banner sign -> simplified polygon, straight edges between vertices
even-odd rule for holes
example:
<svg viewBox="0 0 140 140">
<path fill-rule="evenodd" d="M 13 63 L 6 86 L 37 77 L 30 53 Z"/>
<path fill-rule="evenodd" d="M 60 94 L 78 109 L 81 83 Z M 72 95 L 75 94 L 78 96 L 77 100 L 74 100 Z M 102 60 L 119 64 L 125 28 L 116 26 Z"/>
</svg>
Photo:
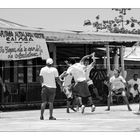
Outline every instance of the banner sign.
<svg viewBox="0 0 140 140">
<path fill-rule="evenodd" d="M 22 31 L 4 30 L 0 30 L 0 60 L 23 60 L 35 58 L 40 57 L 43 59 L 45 59 L 49 58 L 49 54 L 47 45 L 45 40 L 44 35 L 43 33 L 37 33 Z"/>
</svg>

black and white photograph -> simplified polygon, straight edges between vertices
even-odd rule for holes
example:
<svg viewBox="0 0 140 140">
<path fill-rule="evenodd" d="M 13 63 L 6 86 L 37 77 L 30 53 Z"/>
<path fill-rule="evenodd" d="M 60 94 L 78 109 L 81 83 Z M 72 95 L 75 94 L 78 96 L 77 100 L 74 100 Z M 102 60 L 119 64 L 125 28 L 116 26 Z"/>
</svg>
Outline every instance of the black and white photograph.
<svg viewBox="0 0 140 140">
<path fill-rule="evenodd" d="M 140 8 L 115 8 L 110 8 L 0 8 L 0 132 L 140 132 Z"/>
</svg>

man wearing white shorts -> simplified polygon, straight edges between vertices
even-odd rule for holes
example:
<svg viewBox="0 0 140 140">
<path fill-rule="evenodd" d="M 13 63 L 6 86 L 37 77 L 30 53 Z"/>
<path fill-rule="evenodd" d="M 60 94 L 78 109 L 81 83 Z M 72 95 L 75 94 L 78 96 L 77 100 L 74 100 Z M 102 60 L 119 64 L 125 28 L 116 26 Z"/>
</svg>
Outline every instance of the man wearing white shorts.
<svg viewBox="0 0 140 140">
<path fill-rule="evenodd" d="M 69 113 L 70 113 L 69 109 L 70 107 L 73 111 L 77 111 L 74 109 L 74 103 L 73 105 L 74 101 L 75 97 L 74 97 L 72 89 L 73 89 L 73 85 L 72 80 L 73 77 L 71 75 L 67 75 L 67 76 L 63 78 L 64 74 L 65 76 L 66 71 L 64 72 L 59 76 L 61 80 L 62 81 L 63 81 L 62 87 L 62 91 L 63 91 L 67 98 L 67 108 L 66 112 Z M 72 107 L 71 105 L 72 102 Z"/>
</svg>

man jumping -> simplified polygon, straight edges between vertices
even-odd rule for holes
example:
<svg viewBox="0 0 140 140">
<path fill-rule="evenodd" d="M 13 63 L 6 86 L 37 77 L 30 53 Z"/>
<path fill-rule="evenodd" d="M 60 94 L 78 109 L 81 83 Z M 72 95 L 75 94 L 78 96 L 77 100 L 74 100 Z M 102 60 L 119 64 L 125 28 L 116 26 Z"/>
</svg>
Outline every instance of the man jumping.
<svg viewBox="0 0 140 140">
<path fill-rule="evenodd" d="M 73 90 L 75 94 L 76 95 L 79 102 L 80 107 L 81 105 L 82 111 L 81 113 L 84 113 L 85 106 L 88 100 L 91 107 L 91 111 L 92 113 L 95 109 L 95 107 L 93 103 L 91 95 L 89 91 L 87 81 L 86 82 L 85 69 L 84 71 L 85 66 L 83 64 L 79 63 L 75 63 L 74 60 L 71 60 L 70 62 L 72 65 L 68 68 L 67 73 L 68 74 L 73 76 L 75 81 L 75 86 L 74 84 Z"/>
</svg>

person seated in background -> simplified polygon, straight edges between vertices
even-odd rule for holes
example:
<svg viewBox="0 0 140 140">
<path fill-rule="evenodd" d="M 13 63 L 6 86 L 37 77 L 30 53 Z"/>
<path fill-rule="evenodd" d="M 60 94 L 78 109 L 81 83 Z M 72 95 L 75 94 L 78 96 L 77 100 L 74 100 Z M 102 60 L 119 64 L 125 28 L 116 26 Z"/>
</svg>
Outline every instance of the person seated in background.
<svg viewBox="0 0 140 140">
<path fill-rule="evenodd" d="M 138 94 L 140 91 L 140 79 L 138 78 L 138 74 L 134 74 L 133 77 L 133 79 L 131 79 L 127 82 L 128 84 L 128 95 L 130 100 L 134 100 L 134 102 L 138 102 Z"/>
<path fill-rule="evenodd" d="M 127 98 L 125 89 L 126 85 L 126 81 L 125 80 L 120 74 L 120 70 L 116 69 L 114 71 L 114 75 L 110 78 L 109 83 L 110 84 L 109 87 L 108 103 L 108 108 L 105 110 L 108 111 L 110 110 L 111 97 L 115 95 L 116 96 L 122 96 L 124 100 L 127 105 L 129 111 L 133 111 L 132 110 L 129 105 L 128 99 Z"/>
</svg>

